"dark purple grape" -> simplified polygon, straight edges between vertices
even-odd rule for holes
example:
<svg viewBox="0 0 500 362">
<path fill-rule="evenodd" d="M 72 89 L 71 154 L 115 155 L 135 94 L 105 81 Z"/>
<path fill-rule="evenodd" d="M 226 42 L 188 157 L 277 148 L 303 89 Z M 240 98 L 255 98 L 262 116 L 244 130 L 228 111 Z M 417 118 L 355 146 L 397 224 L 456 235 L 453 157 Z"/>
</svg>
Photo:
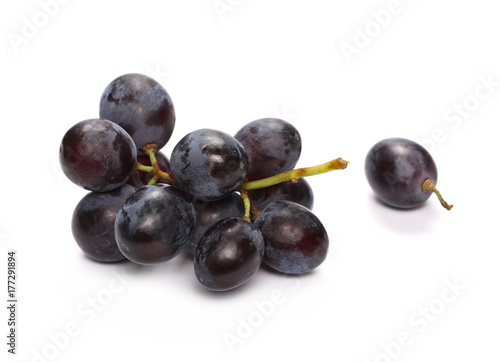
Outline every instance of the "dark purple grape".
<svg viewBox="0 0 500 362">
<path fill-rule="evenodd" d="M 255 275 L 261 265 L 264 253 L 264 243 L 261 232 L 252 224 L 240 218 L 229 218 L 220 221 L 208 229 L 201 239 L 196 250 L 194 262 L 195 275 L 202 285 L 213 291 L 226 291 L 242 285 Z"/>
<path fill-rule="evenodd" d="M 188 241 L 195 222 L 195 212 L 190 200 L 178 190 L 173 187 L 163 184 L 157 185 L 148 185 L 141 188 L 129 197 L 118 213 L 115 222 L 115 237 L 120 251 L 131 261 L 141 264 L 155 264 L 165 262 L 178 255 Z"/>
<path fill-rule="evenodd" d="M 235 138 L 241 142 L 247 153 L 249 161 L 249 167 L 247 176 L 249 180 L 256 180 L 272 176 L 287 171 L 292 170 L 295 166 L 301 154 L 301 138 L 299 133 L 295 127 L 290 123 L 280 119 L 270 118 L 266 118 L 253 121 L 245 125 L 236 133 Z"/>
<path fill-rule="evenodd" d="M 283 182 L 275 185 L 260 189 L 252 190 L 248 193 L 251 201 L 257 210 L 263 210 L 266 206 L 272 202 L 284 200 L 295 202 L 304 206 L 311 210 L 313 209 L 314 199 L 313 191 L 309 184 L 305 178 L 299 178 L 296 183 L 291 181 Z"/>
<path fill-rule="evenodd" d="M 133 186 L 138 189 L 143 186 L 148 184 L 154 174 L 153 172 L 147 172 L 135 170 L 130 177 L 127 182 L 129 184 Z M 167 173 L 171 172 L 169 158 L 160 152 L 156 152 L 156 157 L 159 168 L 163 171 Z M 151 166 L 151 163 L 149 155 L 137 155 L 137 162 L 143 165 L 147 166 Z M 163 179 L 159 179 L 156 183 L 164 183 L 168 184 L 170 181 Z"/>
<path fill-rule="evenodd" d="M 200 129 L 187 134 L 173 149 L 170 160 L 172 175 L 176 185 L 187 194 L 195 198 L 205 201 L 211 201 L 223 198 L 231 194 L 244 182 L 248 167 L 248 160 L 243 146 L 233 137 L 221 131 L 210 129 Z"/>
<path fill-rule="evenodd" d="M 380 200 L 389 205 L 400 208 L 410 208 L 418 206 L 423 203 L 430 197 L 431 193 L 422 191 L 422 183 L 427 179 L 433 180 L 434 184 L 437 183 L 437 168 L 431 156 L 427 150 L 420 145 L 410 140 L 402 138 L 389 138 L 376 143 L 369 151 L 366 157 L 365 164 L 365 173 L 371 187 Z"/>
<path fill-rule="evenodd" d="M 168 141 L 172 135 L 175 124 L 175 111 L 171 98 L 165 89 L 156 81 L 145 75 L 133 73 L 120 76 L 111 82 L 105 89 L 101 97 L 99 114 L 101 118 L 110 120 L 120 125 L 130 134 L 140 154 L 144 153 L 142 149 L 146 144 L 156 144 L 160 150 Z"/>
<path fill-rule="evenodd" d="M 89 119 L 78 123 L 69 129 L 62 139 L 59 151 L 60 164 L 65 175 L 74 183 L 88 190 L 93 191 L 105 192 L 122 186 L 128 179 L 134 170 L 136 163 L 136 148 L 129 134 L 120 126 L 107 120 L 97 119 Z"/>
<path fill-rule="evenodd" d="M 255 220 L 254 224 L 262 233 L 266 245 L 264 263 L 281 272 L 289 274 L 301 274 L 309 272 L 319 266 L 326 259 L 329 243 L 329 238 L 323 225 L 317 217 L 306 207 L 290 201 L 278 201 L 270 204 L 263 210 Z"/>
<path fill-rule="evenodd" d="M 201 238 L 207 229 L 219 221 L 227 218 L 234 217 L 243 218 L 245 210 L 244 211 L 244 206 L 241 196 L 237 193 L 232 193 L 231 195 L 219 200 L 208 202 L 195 199 L 192 201 L 196 211 L 196 223 L 190 239 L 190 243 L 188 245 L 188 251 L 193 255 L 195 254 L 195 250 Z"/>
<path fill-rule="evenodd" d="M 119 210 L 125 202 L 127 198 L 135 192 L 135 188 L 126 184 L 119 188 L 108 192 L 90 192 L 77 204 L 72 217 L 72 232 L 75 240 L 83 252 L 89 257 L 102 262 L 114 262 L 126 259 L 120 251 L 115 240 L 114 227 L 116 216 Z"/>
</svg>

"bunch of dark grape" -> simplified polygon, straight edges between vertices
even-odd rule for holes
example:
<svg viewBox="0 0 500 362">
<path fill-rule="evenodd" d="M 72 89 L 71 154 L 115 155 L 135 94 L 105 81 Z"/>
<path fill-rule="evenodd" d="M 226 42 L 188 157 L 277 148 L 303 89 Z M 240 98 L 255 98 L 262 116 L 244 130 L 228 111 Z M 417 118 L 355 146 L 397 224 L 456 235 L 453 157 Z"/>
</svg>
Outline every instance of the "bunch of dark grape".
<svg viewBox="0 0 500 362">
<path fill-rule="evenodd" d="M 303 274 L 317 268 L 327 257 L 329 240 L 325 227 L 312 212 L 313 194 L 311 187 L 303 177 L 346 168 L 348 163 L 340 158 L 317 166 L 294 169 L 301 154 L 301 138 L 296 128 L 287 121 L 274 118 L 259 119 L 245 125 L 233 136 L 219 130 L 208 128 L 195 130 L 184 136 L 174 147 L 169 158 L 160 151 L 171 138 L 176 118 L 172 101 L 166 90 L 152 78 L 141 74 L 125 74 L 112 81 L 105 89 L 100 99 L 99 118 L 84 120 L 71 127 L 63 137 L 59 152 L 62 170 L 72 182 L 90 191 L 76 206 L 72 220 L 72 232 L 77 243 L 86 255 L 101 262 L 114 262 L 127 259 L 138 264 L 156 264 L 170 260 L 185 250 L 193 255 L 195 275 L 202 285 L 213 291 L 231 290 L 247 282 L 258 270 L 263 263 L 278 271 L 289 274 Z"/>
</svg>

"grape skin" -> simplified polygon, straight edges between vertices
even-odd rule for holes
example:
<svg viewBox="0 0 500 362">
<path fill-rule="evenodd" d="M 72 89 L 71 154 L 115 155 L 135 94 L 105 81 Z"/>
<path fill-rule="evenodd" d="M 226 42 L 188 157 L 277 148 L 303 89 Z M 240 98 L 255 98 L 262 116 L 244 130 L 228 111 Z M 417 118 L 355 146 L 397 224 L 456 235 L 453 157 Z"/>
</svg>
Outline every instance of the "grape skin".
<svg viewBox="0 0 500 362">
<path fill-rule="evenodd" d="M 115 236 L 120 251 L 131 261 L 141 264 L 155 264 L 165 262 L 179 254 L 188 241 L 195 223 L 195 212 L 190 199 L 173 187 L 163 184 L 147 185 L 141 188 L 129 197 L 118 213 L 115 222 Z"/>
<path fill-rule="evenodd" d="M 248 158 L 242 145 L 233 137 L 221 131 L 210 129 L 201 129 L 192 132 L 183 137 L 173 149 L 170 159 L 173 178 L 177 187 L 192 197 L 205 201 L 212 201 L 226 197 L 236 190 L 244 182 L 248 168 Z"/>
<path fill-rule="evenodd" d="M 90 191 L 106 192 L 122 186 L 128 179 L 135 169 L 137 153 L 133 141 L 123 128 L 112 122 L 100 119 L 88 119 L 80 122 L 71 127 L 64 136 L 60 145 L 59 154 L 61 167 L 65 175 L 74 183 Z"/>
<path fill-rule="evenodd" d="M 72 217 L 72 231 L 74 238 L 78 245 L 85 254 L 91 258 L 103 262 L 114 262 L 126 259 L 120 251 L 117 245 L 114 234 L 114 226 L 117 213 L 128 197 L 135 192 L 135 188 L 126 184 L 119 188 L 108 192 L 90 192 L 82 198 L 75 208 Z"/>
<path fill-rule="evenodd" d="M 259 215 L 253 224 L 261 231 L 266 245 L 264 263 L 276 270 L 289 274 L 301 274 L 309 272 L 319 266 L 326 259 L 329 243 L 328 235 L 321 221 L 306 207 L 290 201 L 277 201 L 268 205 Z"/>
<path fill-rule="evenodd" d="M 276 185 L 270 186 L 262 189 L 250 190 L 248 194 L 253 205 L 259 210 L 263 210 L 266 206 L 275 201 L 286 200 L 295 202 L 304 206 L 311 210 L 312 210 L 314 203 L 314 198 L 313 191 L 309 184 L 305 178 L 300 178 L 295 182 L 289 181 L 280 183 Z"/>
<path fill-rule="evenodd" d="M 235 192 L 230 195 L 222 199 L 210 202 L 194 199 L 193 202 L 196 212 L 196 223 L 188 245 L 188 250 L 193 256 L 199 241 L 208 228 L 209 228 L 217 222 L 226 218 L 233 217 L 243 218 L 245 210 L 244 209 L 244 205 L 241 196 Z"/>
<path fill-rule="evenodd" d="M 155 80 L 145 75 L 134 73 L 129 73 L 121 76 L 112 81 L 105 89 L 101 97 L 99 111 L 100 118 L 107 119 L 120 125 L 130 134 L 136 145 L 139 154 L 143 154 L 142 148 L 147 144 L 156 144 L 159 150 L 166 144 L 172 135 L 175 124 L 175 112 L 172 100 L 166 90 Z"/>
<path fill-rule="evenodd" d="M 365 160 L 365 174 L 370 185 L 377 197 L 385 203 L 391 206 L 399 208 L 411 208 L 416 207 L 424 203 L 431 195 L 431 193 L 422 191 L 422 184 L 426 179 L 430 179 L 437 183 L 437 168 L 431 156 L 427 150 L 415 142 L 404 138 L 389 138 L 376 143 L 369 151 Z"/>
<path fill-rule="evenodd" d="M 228 218 L 218 222 L 206 231 L 199 243 L 195 254 L 194 265 L 195 275 L 202 285 L 213 291 L 226 291 L 241 286 L 253 277 L 257 272 L 261 265 L 264 253 L 264 241 L 261 233 L 254 225 L 240 218 Z"/>
<path fill-rule="evenodd" d="M 297 129 L 290 123 L 280 119 L 272 118 L 263 118 L 251 122 L 242 127 L 235 135 L 235 138 L 240 141 L 247 153 L 249 161 L 249 167 L 247 176 L 249 180 L 256 180 L 276 175 L 276 174 L 291 170 L 294 168 L 301 154 L 301 138 Z"/>
</svg>

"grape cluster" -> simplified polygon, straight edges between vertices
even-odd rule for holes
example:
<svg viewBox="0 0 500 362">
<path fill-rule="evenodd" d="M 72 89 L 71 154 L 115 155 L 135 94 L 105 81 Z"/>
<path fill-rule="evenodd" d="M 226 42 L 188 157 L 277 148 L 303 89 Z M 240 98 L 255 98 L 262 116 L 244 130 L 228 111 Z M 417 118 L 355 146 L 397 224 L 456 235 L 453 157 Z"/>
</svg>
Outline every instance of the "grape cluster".
<svg viewBox="0 0 500 362">
<path fill-rule="evenodd" d="M 112 81 L 105 89 L 100 99 L 99 118 L 81 121 L 69 129 L 62 139 L 59 154 L 62 170 L 72 182 L 90 191 L 76 206 L 72 219 L 72 229 L 75 240 L 86 255 L 101 262 L 114 262 L 127 259 L 138 264 L 155 264 L 169 261 L 184 250 L 193 256 L 195 277 L 209 290 L 222 291 L 236 288 L 251 279 L 263 264 L 283 273 L 302 274 L 317 268 L 327 256 L 329 240 L 325 227 L 312 212 L 314 198 L 311 186 L 301 177 L 347 167 L 347 162 L 339 158 L 321 165 L 308 168 L 294 169 L 301 154 L 301 137 L 296 128 L 287 121 L 274 118 L 259 119 L 245 125 L 233 136 L 219 130 L 208 128 L 196 130 L 184 136 L 174 147 L 169 158 L 161 152 L 173 133 L 176 117 L 172 101 L 166 90 L 152 78 L 141 74 L 125 74 Z"/>
</svg>

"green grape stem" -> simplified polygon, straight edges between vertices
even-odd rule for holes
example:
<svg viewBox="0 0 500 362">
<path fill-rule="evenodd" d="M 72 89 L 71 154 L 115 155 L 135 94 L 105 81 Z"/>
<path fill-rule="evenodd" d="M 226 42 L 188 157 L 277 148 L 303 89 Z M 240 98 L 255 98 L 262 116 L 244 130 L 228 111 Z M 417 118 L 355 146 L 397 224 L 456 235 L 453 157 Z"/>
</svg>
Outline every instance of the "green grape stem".
<svg viewBox="0 0 500 362">
<path fill-rule="evenodd" d="M 149 180 L 148 185 L 155 185 L 159 179 L 158 175 L 153 175 L 153 177 Z"/>
<path fill-rule="evenodd" d="M 434 182 L 430 179 L 425 179 L 421 187 L 423 192 L 431 192 L 435 193 L 439 200 L 442 206 L 448 210 L 452 210 L 453 205 L 449 205 L 443 198 L 440 193 L 436 188 Z"/>
<path fill-rule="evenodd" d="M 298 178 L 316 175 L 336 170 L 345 169 L 348 165 L 349 162 L 342 159 L 342 158 L 338 158 L 331 161 L 315 166 L 296 169 L 278 174 L 270 177 L 259 180 L 244 182 L 240 189 L 246 191 L 264 188 L 288 181 L 297 182 Z"/>
<path fill-rule="evenodd" d="M 148 166 L 141 164 L 138 162 L 137 161 L 136 168 L 137 170 L 145 172 L 153 172 L 153 168 L 152 166 Z"/>
<path fill-rule="evenodd" d="M 245 191 L 241 191 L 241 194 L 240 194 L 244 204 L 245 211 L 243 219 L 249 222 L 251 222 L 251 213 L 252 205 L 247 192 Z"/>
<path fill-rule="evenodd" d="M 248 195 L 248 191 L 258 189 L 264 188 L 288 181 L 297 182 L 298 178 L 316 175 L 336 170 L 345 169 L 349 162 L 337 157 L 337 159 L 315 166 L 296 169 L 278 174 L 264 179 L 244 182 L 239 189 L 245 208 L 244 220 L 251 221 L 251 217 L 256 217 L 260 210 L 256 210 Z M 137 170 L 145 172 L 153 172 L 153 176 L 148 184 L 155 184 L 160 179 L 165 179 L 175 186 L 171 173 L 166 173 L 160 169 L 156 158 L 157 144 L 149 144 L 143 147 L 143 151 L 150 157 L 150 161 L 152 166 L 148 166 L 137 163 Z"/>
<path fill-rule="evenodd" d="M 158 150 L 157 144 L 147 144 L 142 148 L 145 153 L 150 157 L 150 161 L 152 166 L 145 166 L 138 163 L 137 168 L 139 170 L 149 172 L 153 171 L 154 175 L 149 182 L 149 184 L 155 184 L 160 179 L 165 179 L 174 185 L 174 181 L 172 177 L 171 173 L 166 173 L 160 169 L 156 157 L 156 153 Z"/>
</svg>

